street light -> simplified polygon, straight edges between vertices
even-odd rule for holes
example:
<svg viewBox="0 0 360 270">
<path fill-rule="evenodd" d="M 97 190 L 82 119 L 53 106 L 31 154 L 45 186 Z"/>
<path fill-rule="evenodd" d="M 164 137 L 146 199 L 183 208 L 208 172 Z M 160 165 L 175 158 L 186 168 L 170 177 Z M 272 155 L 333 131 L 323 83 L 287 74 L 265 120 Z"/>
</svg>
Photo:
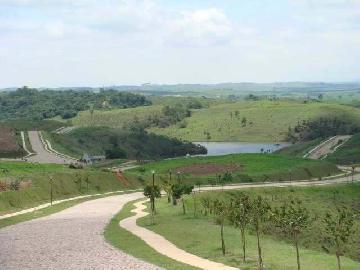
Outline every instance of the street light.
<svg viewBox="0 0 360 270">
<path fill-rule="evenodd" d="M 49 180 L 50 184 L 50 201 L 52 207 L 53 201 L 53 179 L 51 176 Z"/>
</svg>

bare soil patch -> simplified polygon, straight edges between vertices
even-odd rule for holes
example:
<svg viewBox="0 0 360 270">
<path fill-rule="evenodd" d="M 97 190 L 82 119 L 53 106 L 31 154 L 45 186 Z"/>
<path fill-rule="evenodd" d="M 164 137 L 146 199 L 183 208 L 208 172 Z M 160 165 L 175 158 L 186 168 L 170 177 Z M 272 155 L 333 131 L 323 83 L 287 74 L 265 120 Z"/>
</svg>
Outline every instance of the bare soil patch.
<svg viewBox="0 0 360 270">
<path fill-rule="evenodd" d="M 17 152 L 21 151 L 21 147 L 19 145 L 16 140 L 16 135 L 14 131 L 7 127 L 1 126 L 0 127 L 0 153 L 8 153 Z"/>
<path fill-rule="evenodd" d="M 176 169 L 176 172 L 185 173 L 196 175 L 209 175 L 219 173 L 241 171 L 244 169 L 244 165 L 238 164 L 226 164 L 228 165 L 216 164 L 208 163 L 206 164 L 193 164 L 189 166 L 180 167 Z"/>
</svg>

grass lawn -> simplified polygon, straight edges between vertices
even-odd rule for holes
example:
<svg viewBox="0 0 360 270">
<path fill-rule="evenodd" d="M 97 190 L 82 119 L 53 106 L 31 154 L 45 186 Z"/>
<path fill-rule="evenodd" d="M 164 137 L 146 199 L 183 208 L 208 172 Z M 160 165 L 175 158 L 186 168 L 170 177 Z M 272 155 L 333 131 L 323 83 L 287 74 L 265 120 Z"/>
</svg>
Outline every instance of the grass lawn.
<svg viewBox="0 0 360 270">
<path fill-rule="evenodd" d="M 124 229 L 119 226 L 119 222 L 123 219 L 133 215 L 130 211 L 134 208 L 133 205 L 134 202 L 130 202 L 124 206 L 122 210 L 112 219 L 105 229 L 104 234 L 106 241 L 113 245 L 115 247 L 124 251 L 125 252 L 138 258 L 154 264 L 169 270 L 193 270 L 198 269 L 178 262 L 160 254 L 150 247 L 142 240 L 136 236 Z"/>
<path fill-rule="evenodd" d="M 203 184 L 209 184 L 209 180 L 216 180 L 218 174 L 224 174 L 228 169 L 232 171 L 233 183 L 245 182 L 268 181 L 283 181 L 294 180 L 316 178 L 338 173 L 339 172 L 335 165 L 327 162 L 309 160 L 281 155 L 269 154 L 232 154 L 234 155 L 182 158 L 172 159 L 149 163 L 137 168 L 126 171 L 125 175 L 131 179 L 151 180 L 151 171 L 155 169 L 157 181 L 164 180 L 169 178 L 169 171 L 172 171 L 173 180 L 179 177 L 186 182 L 195 183 L 200 182 Z M 191 169 L 195 166 L 205 166 L 202 172 L 197 173 Z"/>
<path fill-rule="evenodd" d="M 50 187 L 49 178 L 53 176 L 53 190 L 54 200 L 62 199 L 87 194 L 92 194 L 136 188 L 141 186 L 141 183 L 135 179 L 131 181 L 129 186 L 125 186 L 113 173 L 90 168 L 83 169 L 79 170 L 71 169 L 64 165 L 48 164 L 34 164 L 22 162 L 0 162 L 0 182 L 9 184 L 10 182 L 31 180 L 32 186 L 28 188 L 21 189 L 17 191 L 8 190 L 0 193 L 0 214 L 3 214 L 17 211 L 21 209 L 32 207 L 49 201 L 50 195 Z M 83 179 L 87 176 L 89 179 L 89 185 L 84 181 L 82 181 L 80 190 L 80 183 L 75 182 L 80 175 Z M 8 170 L 8 172 L 3 172 L 2 168 Z"/>
<path fill-rule="evenodd" d="M 186 198 L 186 203 L 188 211 L 186 215 L 183 215 L 181 205 L 173 206 L 167 203 L 165 197 L 157 201 L 157 208 L 156 225 L 150 225 L 150 216 L 143 218 L 137 223 L 162 235 L 182 249 L 199 256 L 243 269 L 254 269 L 256 266 L 257 254 L 256 237 L 249 229 L 246 234 L 247 242 L 248 263 L 241 262 L 242 251 L 239 230 L 229 225 L 225 226 L 226 256 L 221 256 L 220 227 L 214 223 L 213 218 L 202 216 L 199 212 L 194 218 L 193 209 L 193 196 Z M 340 186 L 301 188 L 289 188 L 253 189 L 245 191 L 251 195 L 261 194 L 267 197 L 278 196 L 284 197 L 291 195 L 303 199 L 310 208 L 313 214 L 319 213 L 323 214 L 327 210 L 333 208 L 334 203 L 332 199 L 335 190 L 339 191 L 337 201 L 342 203 L 349 204 L 355 203 L 359 207 L 358 203 L 360 198 L 360 185 L 344 185 Z M 264 260 L 266 269 L 279 270 L 288 270 L 297 269 L 295 247 L 280 236 L 269 233 L 261 238 Z M 336 256 L 322 253 L 320 246 L 322 230 L 316 222 L 310 233 L 304 235 L 300 252 L 301 256 L 302 269 L 337 270 Z M 356 222 L 354 242 L 349 253 L 355 259 L 360 260 L 360 255 L 357 247 L 360 242 L 360 222 Z M 351 270 L 360 269 L 360 262 L 347 258 L 342 258 L 343 269 Z M 228 197 L 236 196 L 237 191 L 229 192 L 213 192 L 207 194 L 219 197 L 224 196 Z M 197 196 L 205 196 L 205 193 Z"/>
<path fill-rule="evenodd" d="M 289 126 L 294 127 L 299 121 L 329 116 L 345 119 L 349 119 L 355 122 L 360 122 L 360 109 L 348 106 L 332 103 L 310 102 L 306 104 L 300 101 L 290 101 L 283 100 L 279 101 L 252 101 L 220 104 L 203 109 L 193 111 L 193 115 L 185 120 L 187 124 L 185 128 L 180 128 L 177 124 L 166 128 L 153 128 L 149 130 L 155 133 L 165 135 L 191 141 L 207 141 L 205 132 L 209 132 L 211 136 L 210 141 L 237 141 L 260 142 L 276 142 L 285 141 Z M 242 122 L 243 117 L 247 119 L 245 127 Z M 237 110 L 238 116 L 234 117 Z"/>
</svg>

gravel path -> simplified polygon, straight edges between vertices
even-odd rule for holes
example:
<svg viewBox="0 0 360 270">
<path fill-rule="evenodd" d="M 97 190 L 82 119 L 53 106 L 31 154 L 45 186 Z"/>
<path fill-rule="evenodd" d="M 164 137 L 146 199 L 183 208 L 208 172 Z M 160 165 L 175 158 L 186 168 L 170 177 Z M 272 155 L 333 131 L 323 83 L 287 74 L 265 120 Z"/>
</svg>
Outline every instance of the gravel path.
<svg viewBox="0 0 360 270">
<path fill-rule="evenodd" d="M 106 225 L 110 220 L 121 208 L 126 203 L 143 197 L 142 193 L 139 192 L 130 194 L 114 196 L 88 201 L 49 216 L 18 224 L 0 229 L 0 270 L 29 270 L 72 269 L 76 270 L 87 269 L 139 269 L 150 270 L 159 268 L 148 263 L 144 262 L 110 246 L 106 243 L 102 234 Z"/>
<path fill-rule="evenodd" d="M 46 163 L 67 164 L 72 162 L 72 160 L 69 160 L 65 158 L 60 157 L 45 150 L 44 146 L 41 141 L 39 135 L 38 131 L 30 131 L 28 133 L 29 135 L 29 139 L 33 150 L 36 154 L 35 155 L 28 158 L 28 162 L 29 161 L 33 162 Z"/>
<path fill-rule="evenodd" d="M 137 225 L 136 221 L 140 218 L 148 215 L 148 213 L 143 211 L 147 208 L 144 204 L 147 200 L 143 200 L 134 204 L 136 208 L 130 212 L 137 214 L 135 215 L 120 221 L 120 226 L 126 229 L 142 239 L 150 246 L 158 252 L 168 257 L 183 263 L 185 263 L 201 269 L 212 270 L 234 270 L 239 269 L 232 267 L 206 259 L 200 257 L 193 254 L 187 252 L 179 248 L 169 241 L 162 236 L 156 233 Z"/>
</svg>

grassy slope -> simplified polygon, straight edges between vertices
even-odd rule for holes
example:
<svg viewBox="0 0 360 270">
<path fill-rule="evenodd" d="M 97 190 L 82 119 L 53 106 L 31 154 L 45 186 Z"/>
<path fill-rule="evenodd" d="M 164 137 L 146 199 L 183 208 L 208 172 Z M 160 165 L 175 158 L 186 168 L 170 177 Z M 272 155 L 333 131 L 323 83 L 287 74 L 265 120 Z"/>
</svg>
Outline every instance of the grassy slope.
<svg viewBox="0 0 360 270">
<path fill-rule="evenodd" d="M 173 177 L 176 177 L 177 168 L 194 164 L 214 163 L 219 164 L 240 164 L 245 166 L 241 172 L 233 172 L 234 182 L 265 181 L 274 181 L 289 180 L 290 176 L 289 170 L 291 170 L 291 179 L 307 179 L 322 176 L 327 176 L 338 172 L 337 168 L 332 164 L 325 162 L 308 160 L 279 155 L 265 154 L 237 154 L 232 155 L 207 157 L 202 157 L 180 158 L 145 164 L 144 166 L 126 171 L 125 174 L 131 179 L 135 179 L 140 176 L 144 179 L 150 179 L 152 170 L 156 170 L 157 179 L 167 179 L 169 170 L 173 171 Z M 200 181 L 204 184 L 208 184 L 208 180 L 216 178 L 216 174 L 204 176 L 196 176 L 188 174 L 181 175 L 186 181 L 194 183 Z"/>
<path fill-rule="evenodd" d="M 31 207 L 49 201 L 50 194 L 49 193 L 50 188 L 49 179 L 50 175 L 54 178 L 53 191 L 55 200 L 86 194 L 91 194 L 110 191 L 114 191 L 128 188 L 132 188 L 140 186 L 139 182 L 135 178 L 129 187 L 124 186 L 115 176 L 113 173 L 92 169 L 74 170 L 61 165 L 49 164 L 35 164 L 16 162 L 0 162 L 0 168 L 8 169 L 9 173 L 4 173 L 0 171 L 0 182 L 19 180 L 32 180 L 32 187 L 18 191 L 12 191 L 0 192 L 0 214 L 16 211 L 20 209 Z M 90 182 L 88 191 L 85 182 L 82 183 L 82 191 L 79 190 L 79 185 L 74 182 L 77 174 L 88 175 Z"/>
<path fill-rule="evenodd" d="M 300 157 L 300 158 L 304 156 L 306 154 L 312 149 L 316 147 L 318 145 L 324 140 L 320 139 L 315 139 L 315 140 L 304 142 L 297 143 L 286 147 L 276 151 L 277 154 L 292 155 L 290 156 Z"/>
<path fill-rule="evenodd" d="M 154 105 L 152 106 L 145 106 L 133 108 L 125 109 L 116 109 L 107 111 L 103 111 L 95 110 L 93 116 L 93 121 L 91 115 L 89 111 L 84 111 L 79 113 L 78 116 L 72 119 L 72 124 L 78 126 L 89 126 L 93 125 L 98 126 L 121 127 L 133 121 L 136 116 L 140 121 L 152 114 L 160 114 L 162 106 L 160 105 Z"/>
<path fill-rule="evenodd" d="M 238 230 L 230 226 L 225 226 L 225 238 L 227 250 L 226 256 L 222 256 L 221 252 L 220 235 L 219 225 L 215 225 L 211 217 L 198 216 L 194 219 L 192 203 L 194 198 L 190 197 L 186 200 L 188 211 L 187 215 L 182 215 L 181 204 L 175 207 L 169 204 L 163 199 L 157 202 L 157 208 L 156 225 L 150 225 L 150 220 L 148 216 L 140 220 L 139 224 L 164 236 L 169 240 L 181 248 L 200 256 L 206 258 L 245 269 L 254 269 L 256 266 L 257 252 L 255 235 L 247 230 L 247 241 L 248 263 L 241 263 L 241 249 L 240 234 Z M 281 189 L 281 194 L 277 188 L 269 189 L 257 189 L 245 191 L 253 195 L 261 193 L 266 196 L 286 196 L 291 195 L 302 199 L 307 205 L 317 213 L 324 214 L 323 211 L 333 208 L 333 202 L 331 199 L 335 190 L 340 191 L 339 196 L 342 201 L 349 205 L 360 199 L 359 194 L 359 190 L 360 186 L 358 185 L 355 192 L 352 187 L 347 186 L 325 187 L 326 188 Z M 291 244 L 274 236 L 262 236 L 261 241 L 266 269 L 273 270 L 288 270 L 297 269 L 295 250 Z M 320 247 L 321 231 L 317 225 L 314 225 L 311 232 L 304 237 L 303 246 L 300 252 L 301 256 L 302 269 L 333 270 L 337 269 L 336 259 L 334 255 L 328 255 L 322 252 Z M 360 263 L 347 258 L 343 258 L 343 269 L 354 270 L 360 268 Z M 351 255 L 359 259 L 360 255 L 356 247 L 360 240 L 358 233 L 356 237 L 355 242 L 352 247 Z M 360 231 L 359 221 L 356 226 L 356 232 Z M 216 196 L 221 196 L 222 192 L 217 192 Z M 232 191 L 233 194 L 240 191 Z M 304 246 L 308 247 L 306 250 Z"/>
<path fill-rule="evenodd" d="M 285 140 L 287 131 L 289 126 L 295 126 L 297 122 L 306 119 L 310 119 L 322 116 L 335 116 L 339 118 L 348 117 L 354 121 L 360 122 L 360 110 L 355 108 L 336 104 L 319 103 L 315 102 L 306 104 L 296 101 L 257 101 L 255 102 L 241 102 L 221 104 L 204 109 L 194 111 L 192 117 L 186 119 L 187 124 L 187 128 L 179 128 L 175 125 L 163 129 L 159 128 L 152 128 L 151 131 L 157 133 L 192 141 L 205 141 L 206 137 L 204 131 L 210 132 L 211 136 L 211 141 L 251 141 L 272 142 Z M 239 118 L 230 118 L 230 112 L 234 112 L 239 110 Z M 248 123 L 246 127 L 242 127 L 241 120 L 245 116 Z"/>
<path fill-rule="evenodd" d="M 104 234 L 106 241 L 129 254 L 146 261 L 152 263 L 169 270 L 191 270 L 198 269 L 178 262 L 160 254 L 150 247 L 142 240 L 136 236 L 124 229 L 119 226 L 119 222 L 123 219 L 128 217 L 132 215 L 130 211 L 134 208 L 132 201 L 124 206 L 122 210 L 112 219 L 105 229 Z"/>
<path fill-rule="evenodd" d="M 338 148 L 335 152 L 327 157 L 327 160 L 334 162 L 338 164 L 351 164 L 356 163 L 354 164 L 360 163 L 360 134 L 355 134 L 353 137 L 342 146 Z"/>
</svg>

